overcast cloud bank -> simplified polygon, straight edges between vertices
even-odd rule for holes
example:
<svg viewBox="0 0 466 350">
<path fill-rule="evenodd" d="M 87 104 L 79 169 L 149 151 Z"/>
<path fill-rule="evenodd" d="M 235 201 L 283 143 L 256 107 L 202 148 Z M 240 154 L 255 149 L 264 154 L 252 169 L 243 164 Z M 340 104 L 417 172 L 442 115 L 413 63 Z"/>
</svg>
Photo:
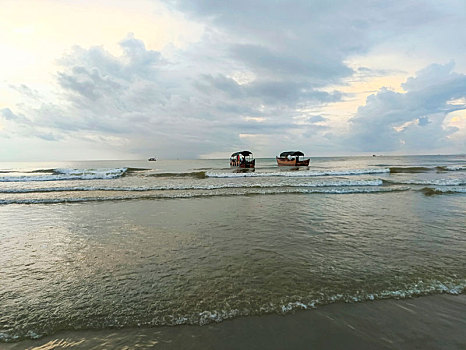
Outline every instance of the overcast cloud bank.
<svg viewBox="0 0 466 350">
<path fill-rule="evenodd" d="M 40 150 L 25 152 L 27 146 L 44 144 L 44 150 L 52 143 L 66 147 L 100 148 L 111 157 L 127 156 L 136 158 L 154 154 L 169 158 L 226 157 L 231 151 L 249 147 L 259 156 L 271 156 L 284 149 L 298 148 L 314 156 L 368 152 L 420 153 L 441 152 L 466 153 L 463 124 L 451 125 L 451 112 L 466 111 L 466 75 L 454 70 L 456 66 L 464 67 L 464 47 L 453 53 L 450 41 L 453 34 L 460 38 L 466 32 L 452 26 L 465 19 L 464 3 L 453 1 L 440 8 L 435 2 L 333 2 L 326 4 L 319 1 L 272 2 L 267 1 L 243 2 L 175 1 L 169 6 L 184 13 L 190 21 L 203 23 L 205 31 L 201 39 L 183 48 L 168 47 L 161 51 L 147 49 L 145 41 L 131 33 L 119 43 L 122 55 L 112 54 L 103 46 L 75 47 L 58 61 L 53 93 L 39 91 L 24 84 L 10 84 L 10 88 L 22 96 L 22 103 L 0 108 L 0 141 L 11 151 L 0 155 L 8 158 L 20 138 L 24 143 L 22 154 L 40 154 Z M 378 69 L 348 64 L 350 58 L 370 55 L 372 51 L 390 50 L 400 39 L 409 47 L 416 43 L 422 53 L 444 48 L 446 60 L 425 64 L 422 69 L 408 77 L 402 85 L 403 92 L 382 87 L 368 95 L 366 102 L 349 118 L 332 115 L 329 108 L 351 100 L 354 96 L 343 89 L 356 77 L 369 81 L 393 70 L 392 65 Z M 443 23 L 437 30 L 443 31 L 444 41 L 437 35 L 427 39 L 422 34 Z M 396 69 L 403 70 L 402 61 Z"/>
</svg>

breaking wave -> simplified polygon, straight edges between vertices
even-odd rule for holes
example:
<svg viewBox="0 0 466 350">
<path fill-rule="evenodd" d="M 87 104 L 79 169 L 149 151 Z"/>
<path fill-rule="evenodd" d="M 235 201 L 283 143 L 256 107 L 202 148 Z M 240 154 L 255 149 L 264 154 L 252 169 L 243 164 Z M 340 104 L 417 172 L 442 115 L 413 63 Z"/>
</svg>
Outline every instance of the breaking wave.
<svg viewBox="0 0 466 350">
<path fill-rule="evenodd" d="M 304 177 L 327 176 L 357 175 L 370 174 L 374 174 L 389 173 L 391 169 L 385 168 L 380 169 L 376 168 L 369 168 L 365 169 L 357 169 L 318 171 L 292 171 L 270 172 L 251 172 L 229 173 L 221 173 L 207 172 L 206 175 L 207 177 L 216 178 L 226 178 L 249 177 Z"/>
<path fill-rule="evenodd" d="M 447 171 L 465 171 L 466 169 L 466 165 L 454 165 L 450 166 L 443 166 L 427 167 L 423 166 L 405 167 L 389 167 L 390 171 L 390 173 L 421 173 L 435 171 L 435 170 L 440 172 Z"/>
<path fill-rule="evenodd" d="M 377 292 L 371 292 L 362 290 L 345 293 L 320 293 L 322 296 L 316 297 L 311 294 L 284 298 L 281 302 L 273 301 L 251 304 L 246 308 L 240 308 L 225 306 L 225 308 L 200 311 L 190 311 L 183 313 L 165 314 L 146 317 L 137 314 L 122 318 L 117 315 L 100 319 L 99 323 L 94 322 L 91 318 L 86 322 L 78 321 L 72 319 L 68 320 L 68 326 L 70 330 L 102 329 L 132 327 L 151 327 L 185 325 L 193 325 L 202 326 L 240 317 L 257 316 L 272 314 L 286 315 L 296 310 L 313 309 L 338 302 L 351 303 L 356 303 L 379 300 L 394 299 L 406 299 L 423 296 L 441 294 L 459 295 L 464 293 L 466 286 L 466 281 L 461 279 L 456 281 L 448 281 L 430 280 L 407 284 L 400 288 L 385 289 Z M 32 325 L 19 329 L 0 332 L 0 343 L 7 343 L 16 342 L 26 339 L 38 339 L 53 334 L 58 330 L 52 318 L 49 324 L 43 322 L 39 325 Z"/>
<path fill-rule="evenodd" d="M 266 177 L 305 177 L 359 175 L 372 174 L 397 173 L 420 173 L 432 171 L 459 171 L 466 170 L 466 166 L 460 165 L 454 166 L 420 167 L 392 167 L 376 168 L 354 169 L 330 170 L 311 170 L 281 171 L 261 172 L 256 169 L 234 172 L 230 171 L 224 172 L 209 171 L 205 170 L 201 171 L 183 172 L 147 173 L 143 173 L 154 169 L 124 167 L 118 168 L 79 169 L 65 168 L 38 169 L 20 173 L 22 174 L 14 176 L 20 171 L 14 171 L 10 170 L 0 171 L 5 176 L 0 176 L 0 182 L 22 182 L 45 181 L 82 180 L 109 179 L 114 179 L 142 172 L 144 177 L 179 178 L 193 178 L 197 179 L 214 178 Z"/>
<path fill-rule="evenodd" d="M 447 186 L 459 186 L 466 185 L 466 179 L 462 179 L 452 178 L 450 179 L 443 179 L 421 180 L 388 180 L 384 179 L 383 182 L 386 184 L 394 184 L 415 185 L 424 185 Z"/>
<path fill-rule="evenodd" d="M 466 193 L 466 188 L 442 188 L 434 187 L 436 188 L 429 187 L 425 187 L 420 190 L 423 193 L 428 196 L 442 194 L 449 194 L 462 193 Z"/>
<path fill-rule="evenodd" d="M 466 165 L 455 165 L 451 166 L 437 166 L 436 169 L 440 171 L 466 171 Z"/>
<path fill-rule="evenodd" d="M 60 187 L 24 188 L 0 189 L 0 193 L 30 193 L 53 192 L 65 192 L 88 191 L 122 191 L 135 192 L 156 191 L 179 190 L 210 190 L 236 188 L 264 188 L 287 187 L 341 187 L 364 186 L 379 186 L 383 185 L 383 181 L 379 179 L 375 179 L 373 180 L 336 181 L 318 182 L 290 183 L 283 182 L 281 183 L 273 183 L 267 184 L 255 183 L 249 184 L 233 183 L 213 185 L 178 185 L 156 186 L 121 187 L 100 186 L 78 187 L 80 186 Z"/>
<path fill-rule="evenodd" d="M 425 167 L 390 167 L 389 169 L 390 173 L 421 173 L 431 171 L 433 170 L 433 168 Z"/>
<path fill-rule="evenodd" d="M 202 179 L 206 178 L 206 172 L 204 171 L 196 171 L 198 172 L 194 172 L 174 173 L 163 173 L 149 174 L 146 176 L 151 177 L 186 177 Z"/>
<path fill-rule="evenodd" d="M 41 169 L 32 171 L 29 173 L 40 174 L 42 175 L 31 175 L 9 176 L 4 176 L 0 177 L 0 182 L 22 182 L 45 181 L 83 180 L 106 179 L 114 179 L 122 176 L 129 171 L 132 172 L 141 170 L 134 168 L 103 168 L 101 169 Z"/>
<path fill-rule="evenodd" d="M 38 169 L 30 171 L 27 172 L 31 173 L 40 173 L 55 174 L 59 174 L 59 172 L 55 169 L 52 168 L 48 169 Z"/>
<path fill-rule="evenodd" d="M 408 187 L 387 188 L 381 187 L 379 188 L 339 188 L 317 189 L 304 189 L 304 188 L 257 190 L 249 190 L 233 192 L 215 192 L 211 191 L 202 193 L 191 192 L 185 193 L 152 194 L 133 196 L 86 197 L 52 198 L 22 199 L 6 199 L 0 200 L 0 205 L 19 204 L 52 204 L 67 203 L 90 202 L 112 201 L 143 200 L 172 199 L 210 197 L 244 196 L 265 195 L 294 194 L 355 194 L 392 192 L 409 190 Z"/>
</svg>

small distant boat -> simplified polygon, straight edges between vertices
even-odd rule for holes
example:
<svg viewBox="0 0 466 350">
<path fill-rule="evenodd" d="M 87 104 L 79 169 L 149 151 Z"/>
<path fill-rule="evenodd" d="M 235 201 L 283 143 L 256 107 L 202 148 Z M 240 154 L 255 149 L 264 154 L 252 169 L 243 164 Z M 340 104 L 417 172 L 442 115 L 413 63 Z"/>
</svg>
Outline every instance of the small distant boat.
<svg viewBox="0 0 466 350">
<path fill-rule="evenodd" d="M 278 166 L 292 166 L 296 167 L 303 166 L 309 166 L 310 160 L 310 158 L 301 158 L 300 160 L 300 157 L 304 157 L 303 153 L 299 151 L 285 151 L 287 152 L 282 152 L 279 157 L 277 156 L 276 158 Z"/>
<path fill-rule="evenodd" d="M 156 161 L 157 160 L 156 157 L 152 157 L 147 160 L 149 161 Z"/>
<path fill-rule="evenodd" d="M 230 158 L 230 166 L 232 167 L 245 168 L 255 168 L 255 160 L 253 157 L 252 152 L 248 151 L 239 151 L 241 152 L 236 152 L 231 155 Z"/>
</svg>

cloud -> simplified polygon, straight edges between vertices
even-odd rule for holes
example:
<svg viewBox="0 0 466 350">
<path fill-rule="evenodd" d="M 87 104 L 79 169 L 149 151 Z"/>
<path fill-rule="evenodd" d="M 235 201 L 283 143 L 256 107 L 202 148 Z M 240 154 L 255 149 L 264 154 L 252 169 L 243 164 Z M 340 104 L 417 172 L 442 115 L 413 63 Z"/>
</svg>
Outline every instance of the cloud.
<svg viewBox="0 0 466 350">
<path fill-rule="evenodd" d="M 15 114 L 8 108 L 5 108 L 1 110 L 0 111 L 3 117 L 7 120 L 16 120 L 20 118 Z"/>
<path fill-rule="evenodd" d="M 308 118 L 308 121 L 312 123 L 315 123 L 324 122 L 328 120 L 328 118 L 326 118 L 320 115 L 315 115 L 317 116 L 312 116 Z"/>
<path fill-rule="evenodd" d="M 346 64 L 346 60 L 355 55 L 364 55 L 374 48 L 387 42 L 401 43 L 399 49 L 412 50 L 412 45 L 421 48 L 428 46 L 432 52 L 447 42 L 453 41 L 454 37 L 445 37 L 445 32 L 462 36 L 458 31 L 458 25 L 464 22 L 464 4 L 460 1 L 450 1 L 445 6 L 441 6 L 435 1 L 424 1 L 416 0 L 392 2 L 365 0 L 349 2 L 341 0 L 324 2 L 313 0 L 276 1 L 260 0 L 252 2 L 243 0 L 233 1 L 197 0 L 172 0 L 172 6 L 190 16 L 193 20 L 204 22 L 210 29 L 210 39 L 217 37 L 216 47 L 221 50 L 223 56 L 229 56 L 235 63 L 268 78 L 287 75 L 303 77 L 311 80 L 313 84 L 325 85 L 336 82 L 353 74 L 353 70 Z M 421 34 L 426 31 L 439 33 L 427 39 Z"/>
<path fill-rule="evenodd" d="M 397 45 L 397 53 L 415 57 L 419 46 L 427 59 L 441 47 L 447 52 L 463 53 L 461 45 L 453 52 L 452 38 L 439 40 L 464 19 L 461 2 L 452 1 L 442 7 L 435 1 L 412 0 L 403 2 L 369 1 L 250 1 L 241 0 L 230 2 L 190 0 L 175 0 L 166 3 L 204 29 L 203 36 L 182 46 L 168 45 L 158 51 L 149 49 L 148 42 L 131 33 L 119 42 L 119 56 L 104 46 L 73 46 L 67 54 L 57 60 L 58 68 L 54 73 L 56 85 L 47 87 L 45 92 L 21 83 L 9 86 L 24 99 L 2 110 L 2 136 L 32 138 L 62 145 L 75 145 L 82 141 L 95 150 L 111 148 L 114 153 L 142 157 L 155 153 L 160 157 L 182 158 L 224 153 L 241 148 L 255 148 L 255 155 L 266 156 L 291 147 L 327 154 L 368 151 L 422 151 L 453 145 L 457 129 L 446 122 L 448 113 L 464 108 L 464 103 L 452 104 L 448 101 L 464 98 L 464 75 L 453 71 L 453 63 L 442 65 L 423 64 L 426 68 L 407 80 L 397 92 L 364 82 L 374 78 L 387 82 L 393 74 L 405 75 L 405 64 L 395 66 L 354 65 L 354 57 L 370 57 L 375 49 L 390 50 Z M 363 96 L 376 90 L 356 112 L 356 102 L 351 112 L 340 107 L 357 100 L 348 86 L 353 79 L 362 82 Z M 434 24 L 438 34 L 426 37 Z M 463 55 L 459 60 L 460 65 L 465 65 Z M 392 84 L 399 88 L 399 80 Z"/>
<path fill-rule="evenodd" d="M 304 103 L 308 104 L 313 103 L 321 104 L 322 103 L 335 102 L 341 100 L 343 94 L 337 91 L 329 92 L 314 89 L 308 82 L 290 79 L 285 79 L 272 81 L 272 80 L 257 79 L 249 83 L 243 84 L 238 84 L 235 80 L 222 75 L 218 75 L 214 77 L 210 75 L 204 75 L 202 80 L 198 83 L 201 90 L 207 94 L 215 93 L 216 90 L 226 95 L 225 97 L 238 100 L 250 99 L 254 99 L 258 102 L 270 105 L 286 105 L 292 108 L 299 104 Z M 234 101 L 238 104 L 242 101 Z"/>
<path fill-rule="evenodd" d="M 232 45 L 230 49 L 232 56 L 235 60 L 243 62 L 247 67 L 257 73 L 258 75 L 267 77 L 272 76 L 276 78 L 281 77 L 292 78 L 301 80 L 305 78 L 317 86 L 321 86 L 330 80 L 331 81 L 347 76 L 353 73 L 351 69 L 334 58 L 325 60 L 316 54 L 313 57 L 296 55 L 296 52 L 286 52 L 270 49 L 262 46 L 249 44 Z"/>
<path fill-rule="evenodd" d="M 431 150 L 451 146 L 450 136 L 456 132 L 459 128 L 444 125 L 445 119 L 450 112 L 466 109 L 466 104 L 450 104 L 449 101 L 466 97 L 466 75 L 452 72 L 455 63 L 451 62 L 445 65 L 433 64 L 418 72 L 415 76 L 410 78 L 402 85 L 406 92 L 400 93 L 383 89 L 368 97 L 365 105 L 359 108 L 357 114 L 350 120 L 351 128 L 347 140 L 348 146 L 359 151 L 392 151 L 400 149 L 411 152 L 422 150 Z"/>
<path fill-rule="evenodd" d="M 1 116 L 7 121 L 8 121 L 20 124 L 25 126 L 29 126 L 32 124 L 31 120 L 26 117 L 22 114 L 18 114 L 13 112 L 10 108 L 2 108 L 4 109 L 0 109 L 0 116 Z"/>
</svg>

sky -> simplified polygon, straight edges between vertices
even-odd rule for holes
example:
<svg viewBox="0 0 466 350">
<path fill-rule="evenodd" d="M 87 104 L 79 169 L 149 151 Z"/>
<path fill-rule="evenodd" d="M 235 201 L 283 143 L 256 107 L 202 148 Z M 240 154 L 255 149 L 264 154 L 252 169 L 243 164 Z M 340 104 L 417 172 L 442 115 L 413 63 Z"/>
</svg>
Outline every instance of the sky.
<svg viewBox="0 0 466 350">
<path fill-rule="evenodd" d="M 212 0 L 91 0 L 0 0 L 0 161 L 43 161 L 58 160 L 176 158 L 227 158 L 234 151 L 248 149 L 257 157 L 271 157 L 285 150 L 301 150 L 308 156 L 441 154 L 466 154 L 466 0 L 343 1 L 297 0 L 293 1 L 255 0 L 216 1 Z"/>
</svg>

